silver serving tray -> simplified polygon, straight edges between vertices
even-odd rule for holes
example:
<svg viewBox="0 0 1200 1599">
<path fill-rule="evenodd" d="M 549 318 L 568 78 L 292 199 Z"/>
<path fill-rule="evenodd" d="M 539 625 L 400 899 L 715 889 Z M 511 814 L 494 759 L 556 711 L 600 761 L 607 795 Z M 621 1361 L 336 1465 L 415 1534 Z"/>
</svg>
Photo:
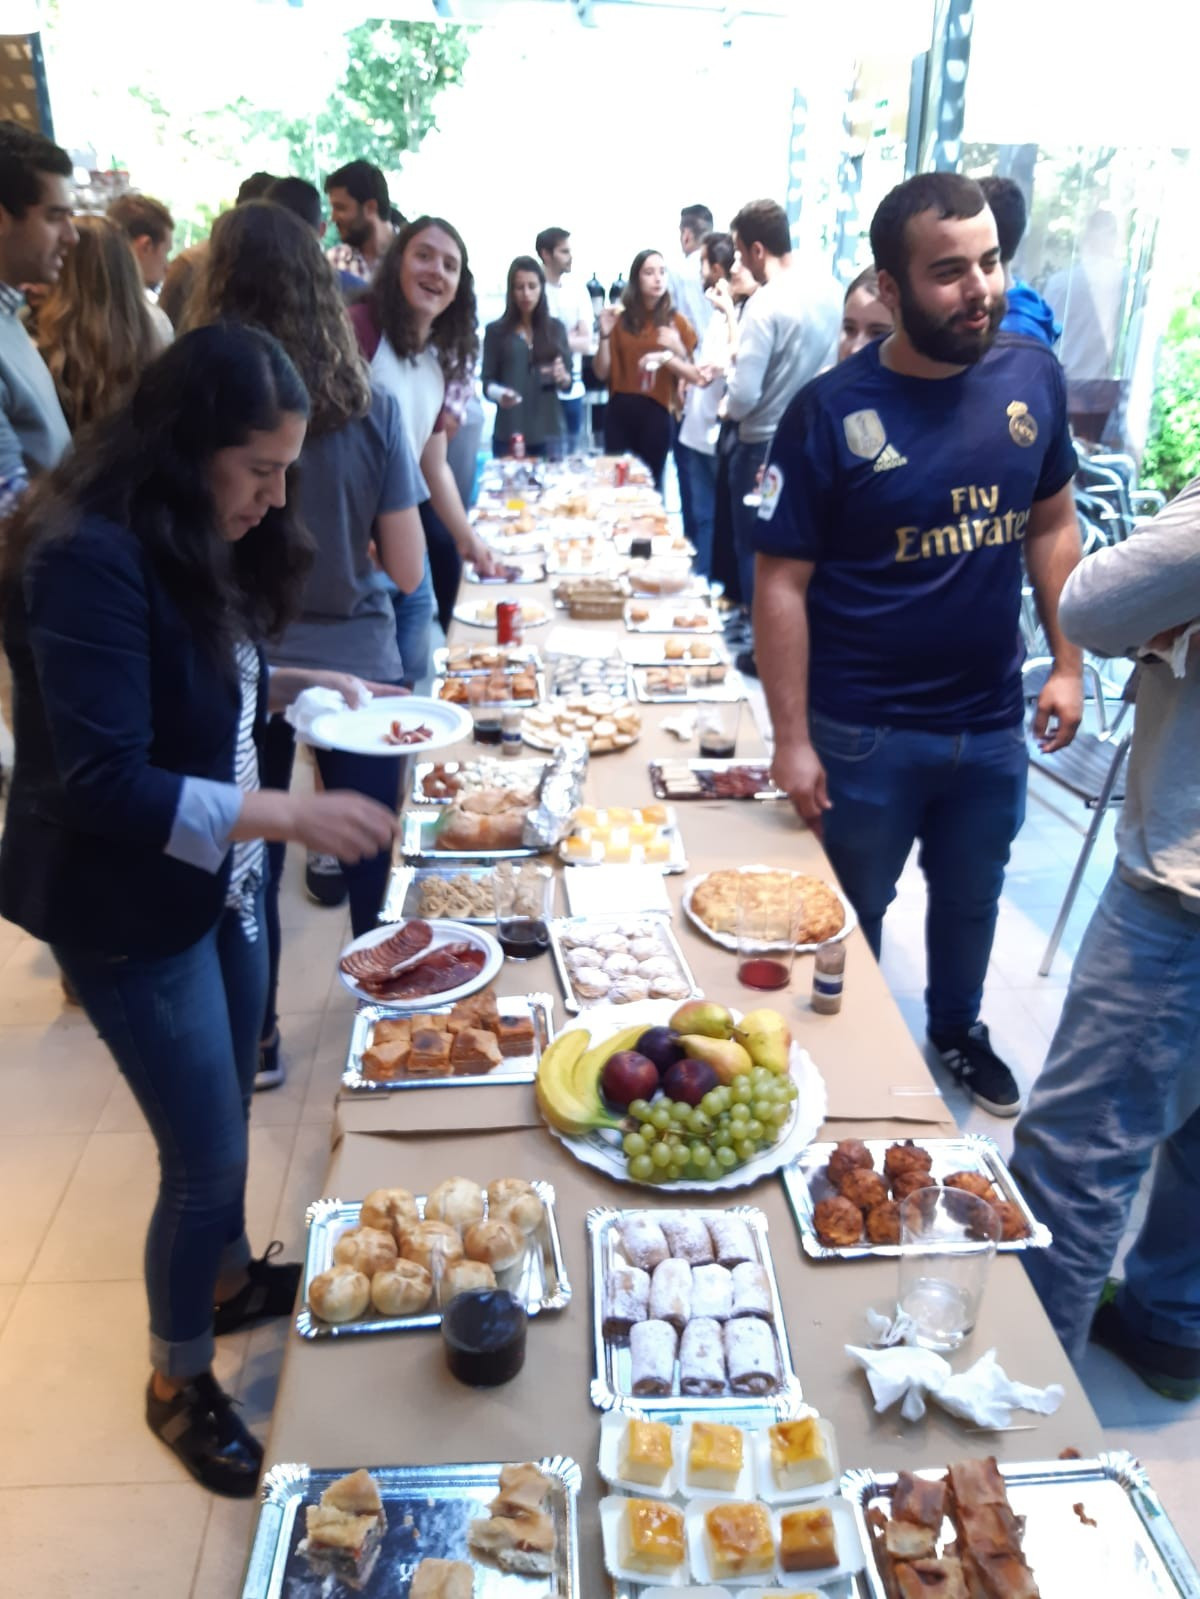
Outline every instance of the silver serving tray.
<svg viewBox="0 0 1200 1599">
<path fill-rule="evenodd" d="M 488 785 L 509 788 L 524 787 L 523 781 L 532 779 L 534 788 L 538 789 L 548 763 L 543 759 L 523 757 L 481 756 L 474 762 L 451 761 L 439 763 L 428 761 L 417 763 L 414 768 L 409 805 L 417 808 L 440 807 L 453 803 L 450 799 L 436 799 L 428 796 L 422 791 L 421 784 L 437 763 L 455 772 L 466 765 L 480 765 L 488 768 L 489 779 Z"/>
<path fill-rule="evenodd" d="M 724 679 L 717 683 L 691 682 L 682 694 L 660 690 L 652 690 L 649 685 L 649 671 L 659 669 L 639 666 L 632 669 L 636 697 L 641 703 L 658 704 L 683 704 L 707 702 L 732 703 L 745 698 L 743 678 L 735 669 L 727 667 Z M 700 663 L 690 668 L 686 661 L 672 661 L 669 665 L 681 667 L 690 676 L 703 670 L 706 663 Z"/>
<path fill-rule="evenodd" d="M 322 1198 L 311 1203 L 305 1213 L 307 1235 L 301 1304 L 295 1323 L 300 1336 L 310 1340 L 352 1339 L 358 1337 L 436 1328 L 441 1325 L 441 1313 L 436 1308 L 406 1317 L 387 1317 L 372 1311 L 355 1321 L 333 1324 L 322 1321 L 307 1308 L 307 1290 L 313 1278 L 332 1266 L 332 1251 L 339 1237 L 357 1223 L 362 1201 L 344 1201 L 339 1198 Z M 566 1308 L 572 1296 L 557 1226 L 554 1185 L 540 1179 L 531 1184 L 543 1202 L 544 1220 L 532 1237 L 522 1264 L 497 1273 L 497 1282 L 523 1304 L 529 1317 Z M 427 1196 L 414 1196 L 419 1213 L 423 1216 Z"/>
<path fill-rule="evenodd" d="M 475 1599 L 506 1599 L 528 1594 L 530 1599 L 584 1599 L 579 1585 L 577 1503 L 583 1475 L 576 1461 L 557 1455 L 533 1462 L 555 1482 L 545 1504 L 556 1530 L 556 1565 L 551 1577 L 536 1582 L 503 1572 L 469 1552 L 467 1539 L 470 1520 L 487 1515 L 487 1505 L 497 1492 L 502 1463 L 370 1467 L 387 1510 L 388 1526 L 371 1576 L 360 1591 L 369 1599 L 397 1599 L 408 1591 L 416 1567 L 423 1558 L 469 1559 L 474 1567 Z M 317 1502 L 322 1491 L 345 1472 L 290 1463 L 273 1466 L 261 1482 L 261 1506 L 240 1599 L 322 1599 L 351 1592 L 347 1584 L 314 1573 L 297 1548 L 304 1535 L 303 1506 Z"/>
<path fill-rule="evenodd" d="M 704 602 L 680 596 L 677 601 L 672 597 L 652 599 L 648 596 L 627 603 L 624 614 L 626 627 L 629 632 L 677 634 L 684 637 L 723 632 L 723 624 L 716 612 Z M 681 610 L 704 614 L 705 626 L 687 628 L 679 626 L 674 622 L 674 614 Z M 631 621 L 630 607 L 635 604 L 648 606 L 650 614 L 646 621 Z"/>
<path fill-rule="evenodd" d="M 622 656 L 630 666 L 660 666 L 672 664 L 703 664 L 699 659 L 687 657 L 668 660 L 665 652 L 669 637 L 661 634 L 634 634 L 621 641 L 620 650 Z M 730 658 L 727 646 L 723 638 L 700 634 L 711 649 L 710 655 L 702 659 L 704 663 L 721 662 L 730 663 Z M 681 629 L 676 636 L 687 641 L 689 636 Z"/>
<path fill-rule="evenodd" d="M 551 699 L 577 695 L 608 694 L 615 699 L 628 699 L 630 695 L 628 669 L 623 660 L 612 658 L 606 660 L 592 659 L 583 660 L 577 668 L 573 663 L 580 658 L 560 657 L 548 667 L 548 674 Z"/>
<path fill-rule="evenodd" d="M 1049 1229 L 1035 1218 L 992 1137 L 981 1134 L 965 1134 L 955 1138 L 913 1138 L 913 1143 L 933 1156 L 932 1174 L 937 1177 L 964 1170 L 981 1172 L 1021 1213 L 1030 1229 L 1027 1237 L 997 1244 L 998 1251 L 1008 1253 L 1048 1247 L 1053 1240 Z M 825 1168 L 836 1143 L 811 1143 L 796 1160 L 783 1169 L 782 1180 L 800 1233 L 803 1250 L 813 1259 L 855 1259 L 876 1256 L 900 1256 L 902 1245 L 862 1243 L 844 1247 L 828 1247 L 818 1239 L 812 1217 L 817 1202 L 836 1193 L 825 1176 Z M 863 1141 L 874 1158 L 877 1171 L 882 1175 L 885 1150 L 902 1139 L 869 1139 Z"/>
<path fill-rule="evenodd" d="M 1200 1577 L 1140 1464 L 1129 1452 L 1105 1452 L 1094 1460 L 1058 1460 L 1030 1463 L 998 1463 L 1014 1513 L 1025 1518 L 1023 1552 L 1045 1599 L 1076 1595 L 1091 1599 L 1120 1595 L 1120 1599 L 1200 1599 Z M 851 1592 L 860 1599 L 888 1599 L 888 1592 L 874 1556 L 877 1545 L 868 1516 L 871 1509 L 888 1510 L 897 1475 L 852 1469 L 842 1476 L 841 1493 L 853 1504 L 856 1526 L 869 1557 Z M 945 1475 L 941 1469 L 917 1471 L 917 1476 L 936 1479 Z M 1087 1526 L 1073 1508 L 1078 1504 L 1097 1525 Z"/>
<path fill-rule="evenodd" d="M 343 1089 L 354 1093 L 369 1094 L 419 1089 L 464 1088 L 508 1085 L 535 1081 L 541 1055 L 553 1035 L 553 998 L 545 992 L 506 997 L 498 1001 L 504 1015 L 529 1015 L 534 1027 L 534 1047 L 532 1053 L 520 1056 L 503 1057 L 500 1065 L 487 1074 L 437 1077 L 418 1077 L 379 1081 L 364 1077 L 361 1067 L 362 1056 L 369 1047 L 375 1023 L 381 1019 L 395 1020 L 395 1012 L 382 1005 L 362 1004 L 355 1014 L 346 1062 L 341 1081 Z M 433 1005 L 424 1014 L 448 1014 L 452 1007 Z"/>
<path fill-rule="evenodd" d="M 669 855 L 665 861 L 642 863 L 634 860 L 633 864 L 657 868 L 665 875 L 676 875 L 688 870 L 686 848 L 677 822 L 673 822 L 664 830 L 667 834 L 669 843 Z M 566 851 L 566 837 L 557 846 L 558 855 L 564 866 L 586 870 L 607 866 L 617 871 L 625 863 L 582 859 L 569 855 Z"/>
<path fill-rule="evenodd" d="M 698 1207 L 686 1206 L 641 1211 L 599 1208 L 588 1211 L 586 1222 L 589 1240 L 593 1350 L 593 1376 L 589 1390 L 595 1408 L 639 1414 L 666 1421 L 699 1414 L 712 1418 L 714 1413 L 743 1425 L 758 1425 L 795 1415 L 803 1399 L 800 1383 L 794 1372 L 784 1314 L 767 1236 L 768 1224 L 764 1212 L 753 1206 Z M 776 1393 L 758 1396 L 729 1393 L 707 1397 L 676 1394 L 659 1396 L 633 1396 L 629 1344 L 610 1341 L 603 1335 L 603 1294 L 606 1274 L 618 1264 L 628 1264 L 620 1251 L 619 1223 L 634 1214 L 647 1214 L 657 1220 L 685 1214 L 692 1217 L 727 1215 L 739 1217 L 748 1225 L 760 1265 L 765 1269 L 769 1281 L 782 1380 Z"/>
<path fill-rule="evenodd" d="M 499 587 L 506 583 L 515 585 L 539 583 L 545 580 L 546 570 L 543 558 L 535 558 L 530 567 L 520 563 L 520 576 L 502 579 L 484 579 L 478 575 L 474 566 L 469 563 L 465 566 L 464 581 L 469 584 L 491 587 Z M 514 564 L 511 559 L 503 564 Z"/>
<path fill-rule="evenodd" d="M 420 884 L 431 879 L 449 879 L 464 876 L 476 882 L 489 881 L 495 868 L 488 866 L 466 866 L 416 867 L 400 865 L 392 868 L 383 906 L 380 912 L 380 921 L 389 923 L 423 916 L 420 907 Z M 464 916 L 452 918 L 468 925 L 493 925 L 496 919 L 494 913 L 486 916 Z"/>
<path fill-rule="evenodd" d="M 446 701 L 470 712 L 480 709 L 501 709 L 509 707 L 528 707 L 538 703 L 546 697 L 546 684 L 542 671 L 535 672 L 535 695 L 501 700 L 482 701 L 470 703 L 466 702 Z M 431 698 L 442 699 L 441 691 L 447 679 L 445 675 L 435 677 L 430 690 Z M 483 677 L 485 673 L 474 673 L 462 674 L 455 673 L 454 676 L 463 676 L 468 683 L 474 678 Z"/>
<path fill-rule="evenodd" d="M 769 758 L 764 756 L 739 759 L 703 759 L 650 761 L 649 768 L 651 786 L 656 798 L 673 801 L 724 801 L 724 797 L 701 793 L 680 792 L 678 786 L 671 787 L 670 772 L 672 768 L 684 768 L 693 773 L 724 771 L 735 767 L 758 766 L 769 767 Z M 745 798 L 760 801 L 786 799 L 787 795 L 768 780 L 766 786 Z"/>
<path fill-rule="evenodd" d="M 436 848 L 432 830 L 442 818 L 442 809 L 431 811 L 409 809 L 404 812 L 401 851 L 405 860 L 410 863 L 432 865 L 441 863 L 489 861 L 530 857 L 544 852 L 540 846 L 524 846 L 513 849 L 455 851 Z"/>
<path fill-rule="evenodd" d="M 495 668 L 489 667 L 478 667 L 450 666 L 450 647 L 443 647 L 433 651 L 432 664 L 434 673 L 442 677 L 449 675 L 460 676 L 483 676 Z M 542 664 L 538 649 L 534 646 L 522 645 L 491 646 L 480 645 L 481 649 L 488 648 L 506 651 L 508 658 L 506 670 L 518 665 L 532 665 L 538 670 Z"/>
<path fill-rule="evenodd" d="M 564 1007 L 568 1012 L 576 1013 L 592 1004 L 613 1003 L 606 997 L 596 1001 L 590 1001 L 577 994 L 565 957 L 562 935 L 576 928 L 587 926 L 599 933 L 606 930 L 618 931 L 623 919 L 617 916 L 586 916 L 556 917 L 549 924 L 551 953 L 564 997 Z M 696 997 L 702 994 L 671 925 L 669 913 L 658 911 L 636 912 L 636 920 L 655 923 L 666 954 L 677 962 L 682 979 L 689 985 L 689 994 L 678 1001 L 681 1005 L 685 998 Z"/>
</svg>

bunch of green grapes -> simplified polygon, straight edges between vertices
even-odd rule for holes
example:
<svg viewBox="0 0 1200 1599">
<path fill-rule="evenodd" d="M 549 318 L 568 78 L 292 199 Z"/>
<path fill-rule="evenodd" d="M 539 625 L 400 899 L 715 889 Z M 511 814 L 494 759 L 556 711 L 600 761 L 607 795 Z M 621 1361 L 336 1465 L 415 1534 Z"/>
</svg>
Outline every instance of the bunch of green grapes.
<svg viewBox="0 0 1200 1599">
<path fill-rule="evenodd" d="M 710 1089 L 697 1106 L 660 1097 L 632 1102 L 628 1110 L 639 1127 L 624 1136 L 622 1145 L 630 1178 L 639 1182 L 669 1182 L 684 1179 L 716 1181 L 777 1141 L 790 1119 L 798 1088 L 790 1077 L 781 1077 L 763 1067 L 755 1067 L 729 1084 Z"/>
</svg>

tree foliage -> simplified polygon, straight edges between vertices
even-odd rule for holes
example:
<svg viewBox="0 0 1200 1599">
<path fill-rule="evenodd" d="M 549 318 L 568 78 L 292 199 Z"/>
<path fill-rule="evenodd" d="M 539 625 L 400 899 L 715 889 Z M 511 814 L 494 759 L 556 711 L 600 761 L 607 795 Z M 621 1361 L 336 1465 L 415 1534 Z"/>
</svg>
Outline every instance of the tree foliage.
<svg viewBox="0 0 1200 1599">
<path fill-rule="evenodd" d="M 1178 493 L 1190 480 L 1200 474 L 1200 288 L 1172 316 L 1160 350 L 1148 440 L 1143 459 L 1142 480 L 1171 497 Z"/>
</svg>

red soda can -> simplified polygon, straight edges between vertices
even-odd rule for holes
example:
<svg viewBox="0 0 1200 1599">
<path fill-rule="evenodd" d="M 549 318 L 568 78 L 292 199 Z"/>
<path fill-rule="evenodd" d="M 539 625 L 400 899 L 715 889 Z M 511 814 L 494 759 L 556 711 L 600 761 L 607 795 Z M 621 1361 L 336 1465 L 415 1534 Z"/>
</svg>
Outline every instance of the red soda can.
<svg viewBox="0 0 1200 1599">
<path fill-rule="evenodd" d="M 497 643 L 503 645 L 517 645 L 523 642 L 523 617 L 520 603 L 516 601 L 498 601 L 496 607 Z"/>
<path fill-rule="evenodd" d="M 514 458 L 519 459 L 524 459 L 526 454 L 525 438 L 523 434 L 519 433 L 513 433 L 511 440 L 511 453 Z"/>
<path fill-rule="evenodd" d="M 626 459 L 622 458 L 616 461 L 614 472 L 615 482 L 616 486 L 623 486 L 628 483 L 629 473 L 629 464 Z"/>
</svg>

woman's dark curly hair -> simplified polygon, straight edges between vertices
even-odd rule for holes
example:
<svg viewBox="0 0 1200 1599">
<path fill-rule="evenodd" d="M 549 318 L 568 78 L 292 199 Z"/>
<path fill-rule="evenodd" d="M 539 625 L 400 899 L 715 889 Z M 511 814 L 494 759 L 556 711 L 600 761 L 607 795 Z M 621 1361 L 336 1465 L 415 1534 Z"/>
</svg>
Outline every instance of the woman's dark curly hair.
<svg viewBox="0 0 1200 1599">
<path fill-rule="evenodd" d="M 453 302 L 434 320 L 428 342 L 435 350 L 446 383 L 471 376 L 479 350 L 475 289 L 465 244 L 455 227 L 440 217 L 423 215 L 401 227 L 379 266 L 367 300 L 372 320 L 400 358 L 414 358 L 423 350 L 413 312 L 404 295 L 401 280 L 401 269 L 406 248 L 418 235 L 435 226 L 453 239 L 462 259 L 459 283 Z"/>
<path fill-rule="evenodd" d="M 277 340 L 256 328 L 221 322 L 183 335 L 145 371 L 128 405 L 78 438 L 76 450 L 32 491 L 6 529 L 2 589 L 5 607 L 41 547 L 72 534 L 84 516 L 97 516 L 130 530 L 196 636 L 232 669 L 232 644 L 236 636 L 273 637 L 294 617 L 313 553 L 312 540 L 296 519 L 290 472 L 286 506 L 269 509 L 261 522 L 235 543 L 221 537 L 209 472 L 216 451 L 245 444 L 252 433 L 275 431 L 285 415 L 309 416 L 308 395 L 294 366 Z"/>
</svg>

